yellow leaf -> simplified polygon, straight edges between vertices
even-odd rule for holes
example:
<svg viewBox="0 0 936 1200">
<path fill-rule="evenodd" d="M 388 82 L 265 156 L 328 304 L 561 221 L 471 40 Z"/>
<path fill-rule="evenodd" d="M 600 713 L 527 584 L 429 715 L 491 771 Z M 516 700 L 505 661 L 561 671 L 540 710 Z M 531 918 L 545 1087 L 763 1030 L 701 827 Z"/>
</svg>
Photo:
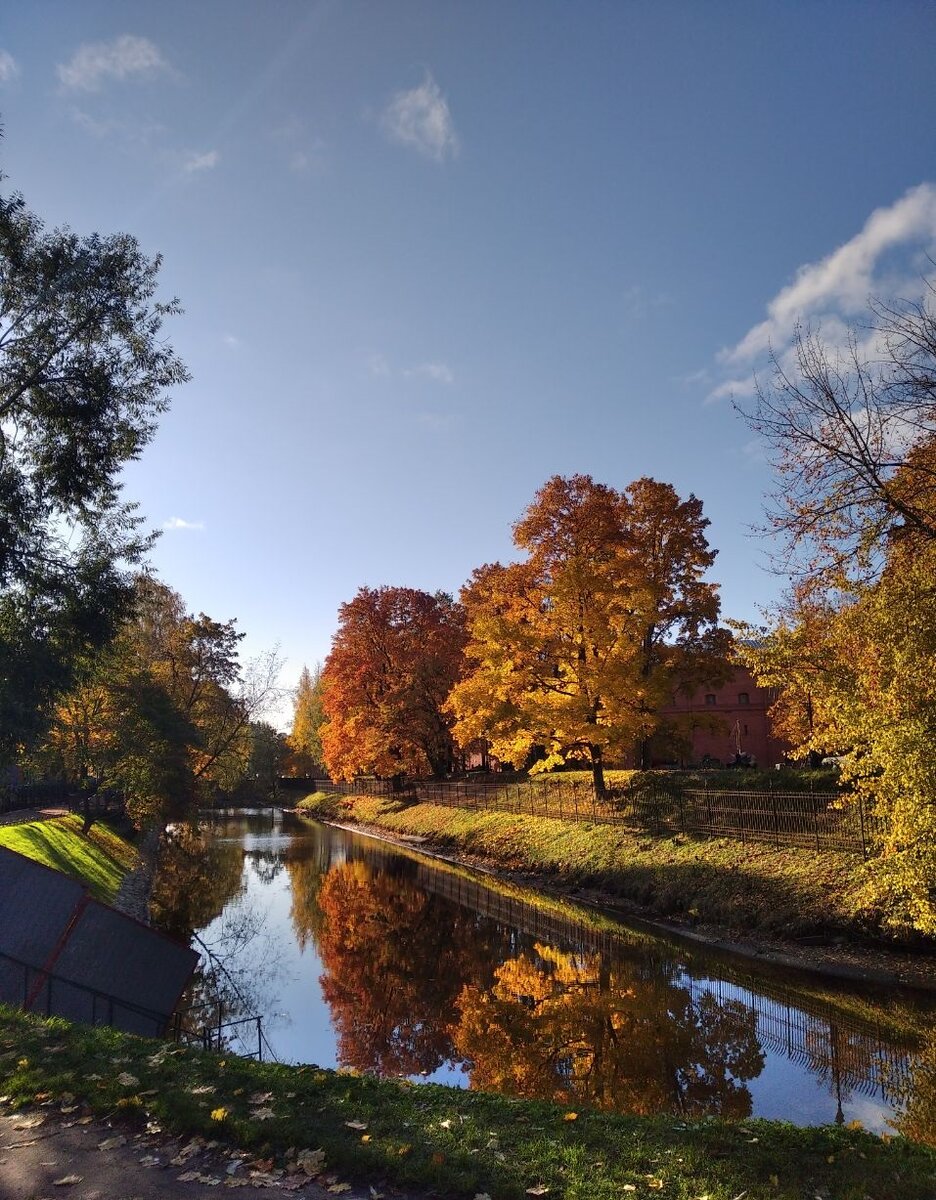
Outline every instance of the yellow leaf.
<svg viewBox="0 0 936 1200">
<path fill-rule="evenodd" d="M 211 1120 L 219 1122 L 224 1121 L 227 1115 L 227 1109 L 223 1106 L 212 1110 L 210 1115 Z"/>
<path fill-rule="evenodd" d="M 578 1116 L 577 1112 L 571 1111 L 564 1114 L 563 1120 L 569 1122 L 577 1120 Z"/>
</svg>

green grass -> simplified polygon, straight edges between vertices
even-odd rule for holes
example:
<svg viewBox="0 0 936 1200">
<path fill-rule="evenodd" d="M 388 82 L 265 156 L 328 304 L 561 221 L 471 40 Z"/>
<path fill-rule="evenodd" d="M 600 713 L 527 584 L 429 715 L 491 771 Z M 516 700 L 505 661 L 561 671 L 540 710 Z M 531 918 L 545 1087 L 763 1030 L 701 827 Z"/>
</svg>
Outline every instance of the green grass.
<svg viewBox="0 0 936 1200">
<path fill-rule="evenodd" d="M 479 855 L 503 867 L 549 878 L 571 889 L 596 889 L 606 897 L 632 901 L 657 914 L 712 922 L 729 928 L 790 938 L 832 932 L 886 937 L 882 914 L 869 909 L 861 893 L 868 866 L 859 855 L 838 852 L 806 853 L 798 849 L 680 835 L 660 837 L 608 824 L 569 821 L 497 811 L 475 811 L 381 797 L 349 797 L 318 793 L 300 802 L 298 810 L 322 819 L 352 821 L 379 826 L 395 833 L 425 837 L 431 845 Z"/>
<path fill-rule="evenodd" d="M 523 1200 L 529 1188 L 548 1187 L 550 1200 L 621 1200 L 625 1196 L 723 1200 L 797 1200 L 818 1195 L 839 1200 L 931 1200 L 936 1186 L 936 1153 L 898 1137 L 883 1139 L 849 1127 L 797 1128 L 780 1122 L 648 1118 L 581 1111 L 572 1120 L 562 1107 L 428 1085 L 412 1085 L 305 1067 L 263 1064 L 25 1015 L 0 1007 L 0 1088 L 8 1105 L 78 1106 L 98 1114 L 122 1113 L 132 1122 L 156 1121 L 169 1132 L 215 1138 L 285 1166 L 303 1149 L 324 1151 L 324 1170 L 350 1180 L 432 1189 L 454 1197 L 486 1193 L 498 1200 Z"/>
<path fill-rule="evenodd" d="M 95 822 L 87 836 L 81 833 L 82 819 L 73 814 L 64 817 L 24 824 L 0 826 L 0 845 L 69 875 L 87 885 L 95 898 L 105 902 L 113 901 L 124 875 L 137 864 L 137 854 L 133 847 L 102 822 Z"/>
</svg>

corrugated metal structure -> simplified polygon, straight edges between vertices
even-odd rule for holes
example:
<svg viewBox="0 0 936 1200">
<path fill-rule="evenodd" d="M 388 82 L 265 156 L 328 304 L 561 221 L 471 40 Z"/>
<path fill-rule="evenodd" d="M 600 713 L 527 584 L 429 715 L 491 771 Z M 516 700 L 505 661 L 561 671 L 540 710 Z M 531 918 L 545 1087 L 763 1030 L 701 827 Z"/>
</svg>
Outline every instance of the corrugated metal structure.
<svg viewBox="0 0 936 1200">
<path fill-rule="evenodd" d="M 7 849 L 0 848 L 0 1001 L 32 1011 L 90 1024 L 106 1024 L 125 1031 L 151 1036 L 162 1036 L 199 959 L 195 952 L 106 905 L 92 899 L 87 889 L 75 880 Z"/>
</svg>

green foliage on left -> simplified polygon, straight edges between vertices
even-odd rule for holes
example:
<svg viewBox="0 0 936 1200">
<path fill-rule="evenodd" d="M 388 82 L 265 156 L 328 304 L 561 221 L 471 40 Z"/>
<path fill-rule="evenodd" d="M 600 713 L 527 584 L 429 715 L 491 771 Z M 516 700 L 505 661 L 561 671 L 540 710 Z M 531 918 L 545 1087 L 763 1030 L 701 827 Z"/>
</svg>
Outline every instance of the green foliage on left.
<svg viewBox="0 0 936 1200">
<path fill-rule="evenodd" d="M 157 416 L 168 407 L 168 391 L 189 376 L 163 335 L 163 320 L 179 311 L 177 303 L 155 300 L 160 258 L 146 258 L 132 236 L 79 236 L 66 229 L 47 232 L 19 195 L 0 196 L 0 761 L 10 761 L 21 746 L 31 744 L 44 729 L 56 697 L 69 686 L 83 657 L 109 642 L 133 592 L 126 567 L 139 562 L 153 538 L 142 531 L 133 506 L 120 499 L 120 473 L 127 462 L 137 458 L 155 430 Z"/>
</svg>

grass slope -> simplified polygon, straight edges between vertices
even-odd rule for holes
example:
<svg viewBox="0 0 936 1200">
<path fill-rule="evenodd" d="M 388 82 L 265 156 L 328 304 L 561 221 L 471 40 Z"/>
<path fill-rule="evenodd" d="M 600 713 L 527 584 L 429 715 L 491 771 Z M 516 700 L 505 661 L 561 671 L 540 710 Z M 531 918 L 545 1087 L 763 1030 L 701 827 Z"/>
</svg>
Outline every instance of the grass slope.
<svg viewBox="0 0 936 1200">
<path fill-rule="evenodd" d="M 0 826 L 0 845 L 69 875 L 86 884 L 95 898 L 107 903 L 113 900 L 125 874 L 137 864 L 137 853 L 133 847 L 102 822 L 96 822 L 87 835 L 82 834 L 82 819 L 73 814 L 64 817 L 24 824 Z"/>
<path fill-rule="evenodd" d="M 322 1169 L 352 1179 L 431 1189 L 452 1197 L 487 1193 L 496 1200 L 522 1200 L 531 1188 L 553 1200 L 620 1200 L 624 1196 L 661 1196 L 681 1200 L 797 1200 L 818 1196 L 840 1200 L 931 1200 L 936 1188 L 936 1152 L 898 1138 L 878 1138 L 858 1130 L 833 1127 L 798 1129 L 784 1123 L 628 1117 L 594 1112 L 573 1114 L 553 1104 L 520 1101 L 432 1085 L 413 1085 L 304 1067 L 261 1064 L 52 1020 L 48 1022 L 0 1007 L 0 1089 L 13 1107 L 36 1103 L 103 1114 L 117 1110 L 138 1121 L 155 1120 L 169 1132 L 217 1138 L 289 1171 L 304 1151 L 322 1151 Z"/>
<path fill-rule="evenodd" d="M 478 812 L 425 803 L 407 803 L 387 797 L 352 797 L 319 792 L 306 797 L 297 808 L 309 816 L 377 825 L 395 833 L 424 837 L 434 846 L 476 853 L 505 867 L 551 876 L 568 886 L 599 889 L 608 896 L 630 900 L 664 916 L 689 916 L 726 926 L 791 938 L 833 930 L 884 936 L 878 915 L 866 907 L 860 893 L 866 865 L 860 856 L 836 852 L 817 853 L 681 835 L 661 838 L 622 827 L 492 811 Z"/>
</svg>

